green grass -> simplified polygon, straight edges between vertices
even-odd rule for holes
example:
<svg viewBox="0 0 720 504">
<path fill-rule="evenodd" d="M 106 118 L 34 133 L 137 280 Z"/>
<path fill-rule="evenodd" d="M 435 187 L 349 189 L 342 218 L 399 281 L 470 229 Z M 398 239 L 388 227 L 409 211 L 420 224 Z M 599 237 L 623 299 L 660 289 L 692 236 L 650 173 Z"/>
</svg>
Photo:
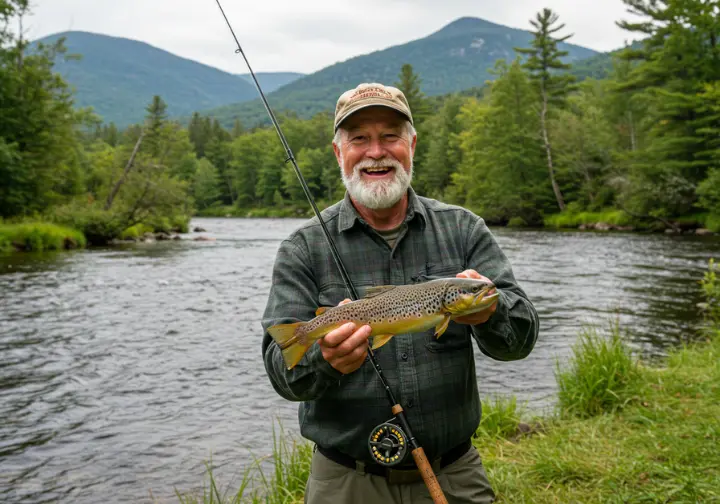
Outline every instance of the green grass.
<svg viewBox="0 0 720 504">
<path fill-rule="evenodd" d="M 579 212 L 567 211 L 545 217 L 544 224 L 546 227 L 557 228 L 576 228 L 581 225 L 596 224 L 601 222 L 616 226 L 628 226 L 633 224 L 631 217 L 626 213 L 621 210 L 608 210 L 600 212 L 589 212 L 585 211 Z"/>
<path fill-rule="evenodd" d="M 559 388 L 558 395 L 558 404 L 562 414 L 584 417 L 588 417 L 607 412 L 612 412 L 625 406 L 636 394 L 639 381 L 638 363 L 633 358 L 629 349 L 623 342 L 618 324 L 610 325 L 609 336 L 603 336 L 593 327 L 588 327 L 583 330 L 578 341 L 573 347 L 569 366 L 562 367 L 556 362 L 556 380 Z"/>
<path fill-rule="evenodd" d="M 72 249 L 85 247 L 87 242 L 83 233 L 71 228 L 43 222 L 26 222 L 15 224 L 0 224 L 0 252 L 8 253 L 13 250 L 33 251 Z"/>
<path fill-rule="evenodd" d="M 300 443 L 282 431 L 277 436 L 273 425 L 273 454 L 269 457 L 271 464 L 271 471 L 267 474 L 261 465 L 266 459 L 256 459 L 254 463 L 244 470 L 239 487 L 228 487 L 221 491 L 215 478 L 211 463 L 206 463 L 206 482 L 201 490 L 181 492 L 176 488 L 176 494 L 181 504 L 238 504 L 243 503 L 288 504 L 301 503 L 303 499 L 306 481 L 309 476 L 312 453 L 312 446 L 304 441 Z"/>
<path fill-rule="evenodd" d="M 479 438 L 475 441 L 483 457 L 489 477 L 502 503 L 569 503 L 720 502 L 720 419 L 720 332 L 710 342 L 693 345 L 672 352 L 663 368 L 640 367 L 637 375 L 639 397 L 620 410 L 584 418 L 567 415 L 549 418 L 544 431 L 517 442 L 501 439 Z"/>
</svg>

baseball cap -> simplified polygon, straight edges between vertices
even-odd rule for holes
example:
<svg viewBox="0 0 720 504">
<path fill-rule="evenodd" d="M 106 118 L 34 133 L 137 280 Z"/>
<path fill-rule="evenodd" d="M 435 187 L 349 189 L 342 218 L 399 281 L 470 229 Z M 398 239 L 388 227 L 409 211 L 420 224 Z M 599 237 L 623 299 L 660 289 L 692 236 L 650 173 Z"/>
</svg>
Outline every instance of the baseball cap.
<svg viewBox="0 0 720 504">
<path fill-rule="evenodd" d="M 364 108 L 372 106 L 384 106 L 395 110 L 407 117 L 411 124 L 413 123 L 411 112 L 406 98 L 402 91 L 395 87 L 387 86 L 377 83 L 362 83 L 355 88 L 347 91 L 342 94 L 337 101 L 335 114 L 334 129 L 336 131 L 341 123 L 352 114 Z"/>
</svg>

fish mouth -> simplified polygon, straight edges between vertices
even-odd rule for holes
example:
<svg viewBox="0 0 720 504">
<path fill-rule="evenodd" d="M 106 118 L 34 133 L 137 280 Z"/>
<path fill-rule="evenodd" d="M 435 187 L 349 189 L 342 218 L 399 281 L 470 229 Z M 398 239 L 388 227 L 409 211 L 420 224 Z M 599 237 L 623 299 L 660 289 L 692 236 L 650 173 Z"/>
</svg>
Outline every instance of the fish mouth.
<svg viewBox="0 0 720 504">
<path fill-rule="evenodd" d="M 480 311 L 486 308 L 492 304 L 498 298 L 499 294 L 496 289 L 495 285 L 489 285 L 480 290 L 473 298 L 471 312 Z"/>
</svg>

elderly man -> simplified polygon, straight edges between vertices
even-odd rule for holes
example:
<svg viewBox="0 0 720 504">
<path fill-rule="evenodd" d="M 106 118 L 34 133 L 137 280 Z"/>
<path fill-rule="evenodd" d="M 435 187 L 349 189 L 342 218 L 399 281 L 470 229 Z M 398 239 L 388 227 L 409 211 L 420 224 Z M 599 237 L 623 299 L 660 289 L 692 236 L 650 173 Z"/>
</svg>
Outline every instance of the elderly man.
<svg viewBox="0 0 720 504">
<path fill-rule="evenodd" d="M 408 104 L 401 90 L 373 83 L 363 84 L 342 94 L 336 104 L 334 150 L 347 191 L 344 199 L 324 211 L 322 215 L 360 296 L 370 286 L 408 284 L 433 278 L 450 276 L 492 279 L 500 294 L 497 302 L 485 311 L 451 322 L 442 338 L 436 339 L 432 332 L 398 335 L 376 352 L 376 357 L 405 412 L 414 434 L 435 466 L 438 480 L 449 502 L 490 503 L 495 498 L 476 449 L 470 444 L 481 415 L 472 340 L 484 354 L 501 361 L 522 359 L 530 353 L 538 336 L 538 313 L 514 278 L 511 266 L 482 219 L 467 210 L 416 195 L 410 186 L 417 138 Z M 307 503 L 335 503 L 432 502 L 411 456 L 405 467 L 389 469 L 372 462 L 368 448 L 368 437 L 373 428 L 392 417 L 381 383 L 366 358 L 370 328 L 349 323 L 333 331 L 311 346 L 297 365 L 288 371 L 279 348 L 266 331 L 272 325 L 312 319 L 318 306 L 336 306 L 349 296 L 329 251 L 320 225 L 316 218 L 304 224 L 280 244 L 273 272 L 273 282 L 263 320 L 262 356 L 273 388 L 284 398 L 299 402 L 300 434 L 316 443 L 305 498 Z"/>
</svg>

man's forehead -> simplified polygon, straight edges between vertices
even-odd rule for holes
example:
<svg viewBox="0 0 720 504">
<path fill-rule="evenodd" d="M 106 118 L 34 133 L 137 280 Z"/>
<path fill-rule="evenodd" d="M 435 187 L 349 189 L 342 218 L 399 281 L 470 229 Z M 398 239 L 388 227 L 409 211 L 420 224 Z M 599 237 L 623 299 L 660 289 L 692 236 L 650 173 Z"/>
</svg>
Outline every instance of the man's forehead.
<svg viewBox="0 0 720 504">
<path fill-rule="evenodd" d="M 401 126 L 407 119 L 401 114 L 387 107 L 373 106 L 358 111 L 354 113 L 343 122 L 342 127 L 349 130 L 376 125 L 395 127 Z"/>
</svg>

